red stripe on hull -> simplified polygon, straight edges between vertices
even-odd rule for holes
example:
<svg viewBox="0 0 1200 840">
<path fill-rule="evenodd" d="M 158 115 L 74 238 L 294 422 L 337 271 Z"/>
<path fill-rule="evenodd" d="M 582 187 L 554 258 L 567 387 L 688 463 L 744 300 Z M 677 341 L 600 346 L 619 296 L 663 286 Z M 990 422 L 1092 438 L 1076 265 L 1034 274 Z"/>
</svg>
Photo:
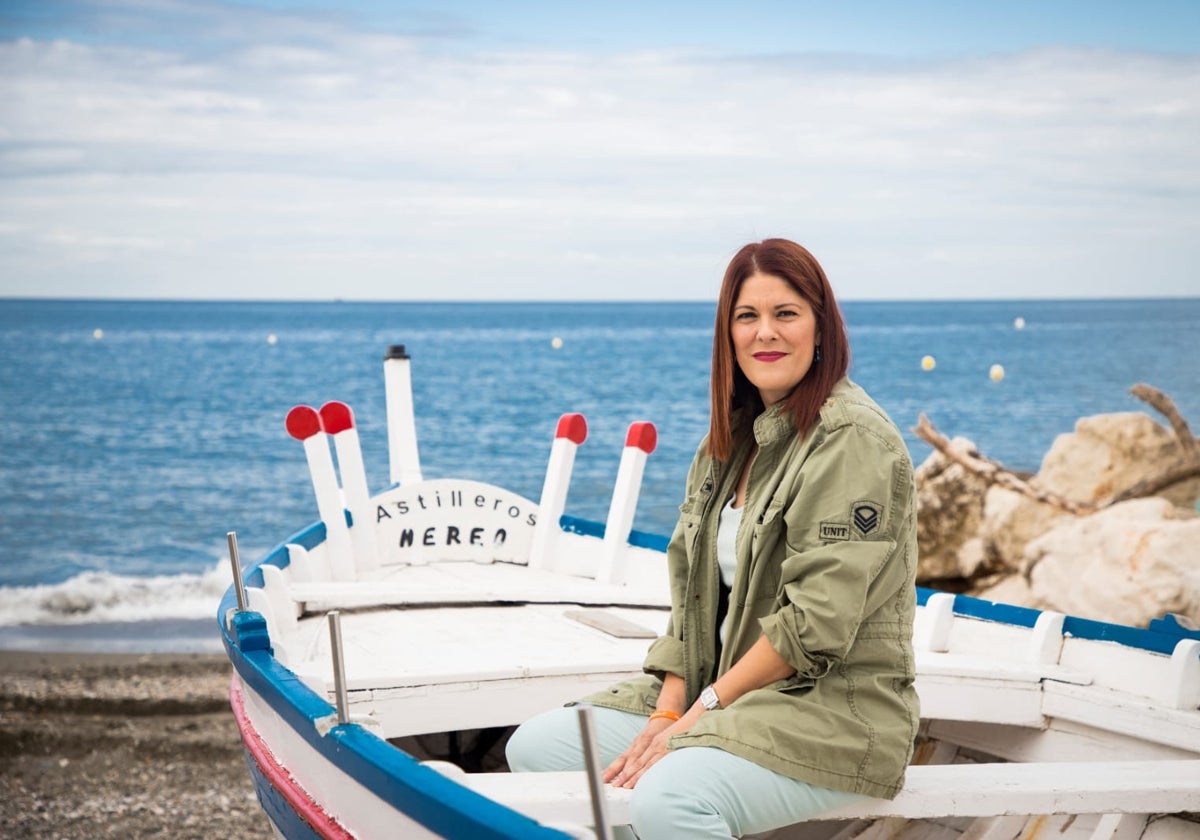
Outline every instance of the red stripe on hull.
<svg viewBox="0 0 1200 840">
<path fill-rule="evenodd" d="M 246 714 L 241 688 L 235 675 L 231 681 L 230 692 L 230 702 L 245 748 L 270 784 L 282 795 L 292 809 L 320 835 L 331 840 L 353 840 L 353 836 L 301 789 L 294 779 L 276 760 Z"/>
</svg>

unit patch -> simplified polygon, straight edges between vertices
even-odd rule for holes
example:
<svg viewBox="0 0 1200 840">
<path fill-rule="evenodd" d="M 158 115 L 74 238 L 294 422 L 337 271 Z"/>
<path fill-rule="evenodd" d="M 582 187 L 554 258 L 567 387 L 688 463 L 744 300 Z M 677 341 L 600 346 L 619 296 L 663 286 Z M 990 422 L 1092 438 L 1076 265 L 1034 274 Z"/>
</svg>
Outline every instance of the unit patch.
<svg viewBox="0 0 1200 840">
<path fill-rule="evenodd" d="M 820 539 L 827 541 L 845 541 L 850 539 L 850 529 L 848 525 L 844 523 L 826 521 L 820 523 L 819 532 Z"/>
<path fill-rule="evenodd" d="M 876 503 L 869 501 L 857 501 L 851 505 L 851 520 L 854 531 L 863 536 L 867 536 L 879 528 L 882 519 L 883 507 Z"/>
</svg>

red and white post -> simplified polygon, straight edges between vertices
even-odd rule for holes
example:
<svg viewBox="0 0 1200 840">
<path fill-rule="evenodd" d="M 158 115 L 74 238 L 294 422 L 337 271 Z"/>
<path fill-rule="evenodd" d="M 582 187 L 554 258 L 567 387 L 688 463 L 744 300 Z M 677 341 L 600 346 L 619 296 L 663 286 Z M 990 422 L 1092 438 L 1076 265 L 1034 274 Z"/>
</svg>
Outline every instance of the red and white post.
<svg viewBox="0 0 1200 840">
<path fill-rule="evenodd" d="M 349 406 L 339 401 L 329 401 L 319 411 L 323 430 L 333 438 L 344 501 L 352 516 L 353 526 L 350 531 L 355 563 L 359 573 L 379 568 L 378 552 L 374 534 L 373 512 L 362 455 L 360 439 L 355 424 L 353 412 Z"/>
<path fill-rule="evenodd" d="M 587 436 L 587 424 L 583 414 L 569 413 L 561 416 L 558 422 L 545 477 L 529 559 L 529 568 L 553 569 L 556 565 L 554 557 L 556 538 L 560 531 L 559 521 L 563 514 L 576 452 Z"/>
<path fill-rule="evenodd" d="M 627 547 L 636 511 L 646 461 L 657 445 L 657 431 L 652 422 L 641 421 L 630 424 L 620 464 L 604 532 L 600 561 L 595 580 L 600 583 L 623 583 L 626 577 Z"/>
<path fill-rule="evenodd" d="M 290 410 L 285 420 L 289 434 L 303 443 L 320 516 L 326 527 L 326 545 L 330 571 L 334 580 L 345 581 L 354 580 L 354 565 L 348 528 L 346 524 L 344 508 L 328 444 L 323 435 L 320 414 L 310 406 L 300 405 Z"/>
</svg>

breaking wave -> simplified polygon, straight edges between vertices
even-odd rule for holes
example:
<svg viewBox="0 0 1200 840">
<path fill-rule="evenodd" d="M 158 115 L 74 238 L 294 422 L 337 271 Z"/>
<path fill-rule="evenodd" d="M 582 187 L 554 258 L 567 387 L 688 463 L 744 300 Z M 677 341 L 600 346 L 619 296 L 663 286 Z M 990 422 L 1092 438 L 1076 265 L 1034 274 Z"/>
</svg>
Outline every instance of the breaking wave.
<svg viewBox="0 0 1200 840">
<path fill-rule="evenodd" d="M 22 625 L 66 625 L 211 618 L 215 616 L 218 604 L 231 583 L 230 569 L 226 561 L 202 573 L 143 577 L 127 576 L 103 572 L 85 572 L 58 584 L 8 587 L 0 587 L 0 627 Z"/>
</svg>

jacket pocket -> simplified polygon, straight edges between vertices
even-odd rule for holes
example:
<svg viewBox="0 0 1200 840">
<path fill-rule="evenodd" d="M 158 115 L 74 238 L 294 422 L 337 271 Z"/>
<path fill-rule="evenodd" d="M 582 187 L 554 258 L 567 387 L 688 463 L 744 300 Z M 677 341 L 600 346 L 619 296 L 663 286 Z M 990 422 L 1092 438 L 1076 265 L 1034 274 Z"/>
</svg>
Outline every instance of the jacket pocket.
<svg viewBox="0 0 1200 840">
<path fill-rule="evenodd" d="M 745 597 L 738 603 L 745 604 L 765 600 L 775 601 L 780 585 L 781 565 L 785 549 L 784 530 L 785 524 L 781 515 L 784 505 L 782 500 L 775 500 L 766 510 L 758 522 L 753 525 L 751 534 L 749 579 Z"/>
</svg>

